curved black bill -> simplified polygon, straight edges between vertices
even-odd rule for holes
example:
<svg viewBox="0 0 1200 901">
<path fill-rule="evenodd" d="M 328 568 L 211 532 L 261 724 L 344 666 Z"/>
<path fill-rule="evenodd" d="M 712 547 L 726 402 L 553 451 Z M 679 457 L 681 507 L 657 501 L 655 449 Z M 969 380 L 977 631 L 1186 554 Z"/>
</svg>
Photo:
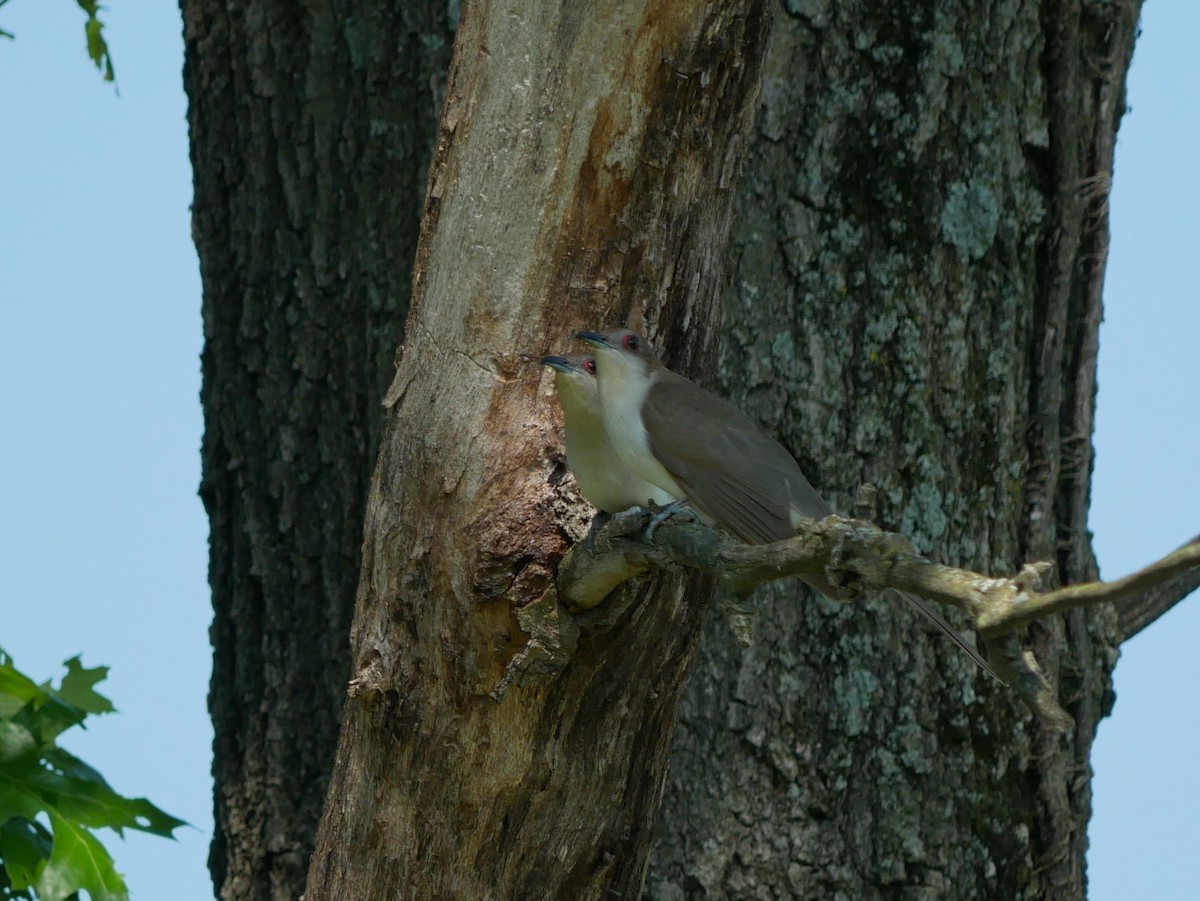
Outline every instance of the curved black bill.
<svg viewBox="0 0 1200 901">
<path fill-rule="evenodd" d="M 591 331 L 581 331 L 576 333 L 576 338 L 594 346 L 608 346 L 609 342 L 599 333 Z"/>
</svg>

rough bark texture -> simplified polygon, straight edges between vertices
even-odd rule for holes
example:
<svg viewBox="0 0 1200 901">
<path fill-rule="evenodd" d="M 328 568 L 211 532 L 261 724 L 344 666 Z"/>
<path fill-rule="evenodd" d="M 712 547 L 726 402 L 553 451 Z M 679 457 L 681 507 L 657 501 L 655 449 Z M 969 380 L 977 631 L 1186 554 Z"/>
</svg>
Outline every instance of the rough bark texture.
<svg viewBox="0 0 1200 901">
<path fill-rule="evenodd" d="M 1095 578 L 1087 526 L 1096 353 L 1113 143 L 1140 3 L 1136 0 L 885 4 L 788 1 L 776 25 L 764 76 L 764 103 L 740 196 L 734 242 L 737 270 L 725 303 L 721 388 L 789 445 L 817 485 L 844 510 L 863 480 L 880 487 L 880 523 L 905 530 L 934 560 L 1007 574 L 1025 560 L 1051 560 L 1062 583 Z M 1112 704 L 1110 673 L 1119 636 L 1111 610 L 1072 613 L 1030 628 L 1030 639 L 1076 723 L 1074 735 L 1056 739 L 901 605 L 884 600 L 849 607 L 807 595 L 793 582 L 761 592 L 754 647 L 741 655 L 716 617 L 708 624 L 682 708 L 648 893 L 652 898 L 929 898 L 1079 899 L 1085 893 L 1084 854 L 1091 797 L 1088 758 L 1096 724 Z"/>
<path fill-rule="evenodd" d="M 663 743 L 708 595 L 670 581 L 629 595 L 615 626 L 586 629 L 562 677 L 516 685 L 498 705 L 486 696 L 526 637 L 513 618 L 554 601 L 545 591 L 566 537 L 552 525 L 580 512 L 562 472 L 548 383 L 526 364 L 580 326 L 632 322 L 650 332 L 673 367 L 699 375 L 714 366 L 724 247 L 755 79 L 763 10 L 746 2 L 642 5 L 588 2 L 477 3 L 451 90 L 427 207 L 416 315 L 376 476 L 355 639 L 357 680 L 309 897 L 635 897 L 666 759 Z M 738 204 L 734 285 L 725 298 L 721 389 L 787 442 L 819 487 L 844 510 L 861 480 L 881 486 L 880 522 L 906 531 L 937 560 L 1010 573 L 1021 560 L 1053 559 L 1064 583 L 1095 575 L 1085 525 L 1108 175 L 1139 0 L 924 1 L 911 4 L 785 0 L 766 67 L 764 102 Z M 419 3 L 183 0 L 195 183 L 195 231 L 204 282 L 204 499 L 211 518 L 217 812 L 211 869 L 222 898 L 297 898 L 323 792 L 350 662 L 345 651 L 366 481 L 382 422 L 378 408 L 406 307 L 415 218 L 446 54 L 446 8 Z M 761 593 L 754 648 L 740 655 L 719 616 L 710 616 L 678 732 L 649 895 L 660 898 L 1080 898 L 1093 727 L 1108 705 L 1116 631 L 1106 613 L 1070 614 L 1030 632 L 1079 728 L 1065 741 L 1040 732 L 1011 698 L 896 603 L 839 606 L 784 585 Z"/>
<path fill-rule="evenodd" d="M 368 505 L 362 576 L 352 637 L 354 676 L 327 805 L 305 898 L 635 898 L 642 884 L 683 677 L 703 621 L 708 592 L 659 579 L 610 627 L 581 637 L 577 655 L 557 678 L 519 682 L 497 703 L 489 695 L 525 642 L 517 618 L 529 605 L 554 605 L 552 573 L 568 542 L 555 516 L 566 506 L 553 402 L 536 357 L 563 348 L 580 325 L 622 322 L 631 314 L 681 341 L 687 323 L 716 322 L 736 182 L 757 103 L 770 8 L 754 0 L 686 4 L 481 0 L 464 10 L 427 200 L 405 351 L 388 397 L 390 412 Z M 693 359 L 714 358 L 715 328 L 688 347 Z"/>
<path fill-rule="evenodd" d="M 428 2 L 231 3 L 220 0 L 183 0 L 192 156 L 195 174 L 194 233 L 201 260 L 205 339 L 202 398 L 206 420 L 201 494 L 210 517 L 214 666 L 209 704 L 215 726 L 215 831 L 209 866 L 221 899 L 294 899 L 300 894 L 331 767 L 349 665 L 348 632 L 356 583 L 366 489 L 384 420 L 379 405 L 406 314 L 419 207 L 435 130 L 437 99 L 450 51 L 444 4 Z"/>
</svg>

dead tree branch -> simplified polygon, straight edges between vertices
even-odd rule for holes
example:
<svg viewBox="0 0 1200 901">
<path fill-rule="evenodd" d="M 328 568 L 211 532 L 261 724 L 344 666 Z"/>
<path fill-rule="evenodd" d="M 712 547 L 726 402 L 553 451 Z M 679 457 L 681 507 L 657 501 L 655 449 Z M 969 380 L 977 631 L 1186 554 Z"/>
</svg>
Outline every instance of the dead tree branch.
<svg viewBox="0 0 1200 901">
<path fill-rule="evenodd" d="M 1145 601 L 1156 587 L 1184 585 L 1184 580 L 1200 580 L 1200 538 L 1124 579 L 1043 590 L 1043 579 L 1051 570 L 1050 563 L 1030 564 L 1011 577 L 993 577 L 930 562 L 919 554 L 905 536 L 884 531 L 868 522 L 833 517 L 803 524 L 794 538 L 766 545 L 749 546 L 695 520 L 675 516 L 658 526 L 650 540 L 645 539 L 646 517 L 626 514 L 605 525 L 591 546 L 581 543 L 572 548 L 559 567 L 558 594 L 567 606 L 577 611 L 594 609 L 618 584 L 652 569 L 687 567 L 713 574 L 728 595 L 741 600 L 765 582 L 791 576 L 818 576 L 846 600 L 890 588 L 911 592 L 967 611 L 980 635 L 989 642 L 989 663 L 1039 717 L 1065 730 L 1072 721 L 1061 707 L 1032 654 L 1022 647 L 1017 631 L 1035 619 L 1079 607 L 1111 602 L 1132 612 L 1148 609 Z"/>
<path fill-rule="evenodd" d="M 1149 590 L 1120 599 L 1115 602 L 1119 620 L 1119 626 L 1122 642 L 1127 641 L 1166 613 L 1200 586 L 1200 569 L 1186 569 L 1169 577 Z M 1186 548 L 1200 545 L 1200 534 L 1182 546 Z"/>
</svg>

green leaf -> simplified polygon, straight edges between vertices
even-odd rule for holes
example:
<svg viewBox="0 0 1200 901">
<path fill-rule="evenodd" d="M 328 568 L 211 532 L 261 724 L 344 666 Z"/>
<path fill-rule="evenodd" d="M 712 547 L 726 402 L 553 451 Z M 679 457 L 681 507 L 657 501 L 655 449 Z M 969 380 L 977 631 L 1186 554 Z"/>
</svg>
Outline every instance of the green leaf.
<svg viewBox="0 0 1200 901">
<path fill-rule="evenodd" d="M 16 701 L 19 708 L 32 701 L 42 702 L 46 696 L 45 691 L 30 679 L 14 667 L 9 656 L 0 651 L 0 695 L 4 695 Z"/>
<path fill-rule="evenodd" d="M 27 727 L 43 746 L 53 746 L 54 740 L 62 733 L 73 727 L 81 725 L 86 716 L 85 712 L 71 705 L 50 693 L 44 703 L 39 706 L 29 705 L 14 718 Z"/>
<path fill-rule="evenodd" d="M 34 883 L 51 854 L 52 844 L 44 828 L 35 822 L 20 817 L 12 819 L 0 826 L 0 855 L 12 889 L 16 891 L 23 891 Z"/>
<path fill-rule="evenodd" d="M 52 811 L 49 816 L 53 835 L 53 846 L 51 854 L 35 884 L 41 901 L 62 901 L 76 891 L 86 890 L 93 901 L 128 901 L 128 891 L 122 876 L 116 872 L 111 858 L 103 846 L 86 830 L 74 825 Z"/>
<path fill-rule="evenodd" d="M 115 708 L 110 700 L 94 690 L 94 686 L 105 679 L 109 671 L 109 666 L 100 666 L 88 669 L 82 666 L 79 655 L 64 662 L 69 672 L 62 679 L 61 686 L 57 692 L 58 696 L 70 704 L 90 714 L 96 714 L 114 712 Z"/>
<path fill-rule="evenodd" d="M 63 731 L 81 723 L 89 712 L 102 713 L 114 709 L 108 699 L 94 691 L 93 686 L 107 674 L 107 668 L 101 667 L 90 669 L 84 668 L 77 657 L 65 662 L 68 670 L 59 690 L 54 690 L 49 682 L 39 686 L 15 668 L 10 657 L 0 650 L 0 719 L 18 721 L 39 743 L 48 744 Z"/>
<path fill-rule="evenodd" d="M 47 762 L 63 772 L 42 771 L 31 775 L 26 784 L 47 800 L 47 808 L 79 824 L 92 828 L 109 827 L 122 834 L 123 829 L 130 828 L 171 838 L 173 830 L 187 823 L 167 814 L 147 800 L 126 798 L 114 791 L 97 772 L 61 748 L 47 750 L 44 756 Z"/>
<path fill-rule="evenodd" d="M 112 702 L 94 689 L 107 675 L 107 667 L 85 668 L 77 656 L 65 662 L 67 672 L 56 690 L 49 682 L 39 686 L 15 669 L 10 658 L 0 649 L 0 865 L 0 901 L 37 897 L 37 901 L 60 901 L 86 891 L 91 901 L 124 901 L 129 897 L 123 878 L 115 871 L 111 857 L 89 830 L 109 826 L 121 835 L 126 827 L 167 837 L 184 824 L 143 798 L 129 799 L 114 791 L 99 772 L 55 743 L 55 738 L 66 728 L 81 724 L 87 715 L 113 711 Z"/>
<path fill-rule="evenodd" d="M 63 748 L 55 746 L 46 750 L 42 756 L 46 764 L 62 775 L 82 780 L 92 781 L 108 787 L 108 783 L 99 772 Z"/>
<path fill-rule="evenodd" d="M 21 817 L 33 821 L 45 808 L 42 797 L 35 791 L 10 776 L 6 769 L 0 772 L 0 823 L 5 822 L 14 817 Z"/>
<path fill-rule="evenodd" d="M 110 82 L 115 81 L 115 74 L 111 56 L 103 32 L 104 25 L 98 18 L 100 7 L 96 0 L 77 0 L 79 7 L 86 13 L 85 32 L 88 54 L 98 70 L 102 71 L 104 80 Z"/>
<path fill-rule="evenodd" d="M 25 705 L 20 699 L 11 695 L 0 692 L 0 719 L 10 719 Z"/>
<path fill-rule="evenodd" d="M 102 36 L 103 25 L 96 18 L 89 18 L 85 25 L 85 31 L 87 42 L 87 49 L 90 58 L 97 63 L 98 69 L 105 52 L 104 40 Z"/>
<path fill-rule="evenodd" d="M 105 678 L 108 672 L 108 667 L 85 668 L 77 656 L 65 661 L 68 672 L 62 679 L 59 689 L 55 689 L 49 681 L 37 687 L 10 664 L 0 667 L 0 714 L 20 722 L 41 744 L 51 744 L 59 734 L 83 722 L 87 715 L 112 712 L 115 708 L 109 699 L 95 691 L 94 686 Z M 23 706 L 14 712 L 14 705 L 23 700 Z"/>
<path fill-rule="evenodd" d="M 34 735 L 23 725 L 8 719 L 0 719 L 0 764 L 4 764 L 36 750 L 39 744 Z"/>
</svg>

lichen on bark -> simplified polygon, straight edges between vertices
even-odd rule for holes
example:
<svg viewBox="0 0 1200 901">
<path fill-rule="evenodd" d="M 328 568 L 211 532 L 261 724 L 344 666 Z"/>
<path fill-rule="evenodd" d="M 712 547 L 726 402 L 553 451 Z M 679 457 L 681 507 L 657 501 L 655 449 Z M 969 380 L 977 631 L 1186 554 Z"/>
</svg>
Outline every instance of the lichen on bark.
<svg viewBox="0 0 1200 901">
<path fill-rule="evenodd" d="M 1052 498 L 1067 485 L 1045 461 L 1081 448 L 1029 443 L 1031 426 L 1050 416 L 1090 435 L 1090 402 L 1069 386 L 1089 376 L 1090 310 L 1098 310 L 1098 268 L 1078 265 L 1106 225 L 1065 201 L 1080 187 L 1053 157 L 1072 152 L 1089 174 L 1107 171 L 1139 3 L 980 3 L 788 3 L 776 26 L 764 74 L 764 103 L 739 201 L 733 243 L 736 270 L 725 304 L 719 388 L 788 445 L 815 484 L 844 511 L 859 483 L 878 485 L 880 523 L 901 529 L 936 560 L 989 572 L 1011 572 L 1027 559 L 1055 558 L 1062 580 L 1090 579 L 1088 538 L 1077 528 L 1080 493 L 1061 507 Z M 1091 671 L 1083 681 L 1038 639 L 1079 727 L 1071 743 L 1049 737 L 956 653 L 896 606 L 873 600 L 851 608 L 800 595 L 798 585 L 762 589 L 753 650 L 739 655 L 719 624 L 708 625 L 684 702 L 651 876 L 651 897 L 838 897 L 1075 898 L 1081 896 L 1089 790 L 1068 775 L 1085 769 L 1094 722 L 1105 709 L 1116 637 L 1103 610 L 1064 617 L 1078 625 L 1033 631 L 1069 643 Z M 1036 310 L 1067 278 L 1087 297 L 1047 346 L 1047 319 Z M 1073 549 L 1068 559 L 1030 541 L 1050 521 Z M 1077 269 L 1046 265 L 1062 231 L 1085 237 L 1065 252 Z M 1062 384 L 1067 402 L 1038 386 Z"/>
</svg>

